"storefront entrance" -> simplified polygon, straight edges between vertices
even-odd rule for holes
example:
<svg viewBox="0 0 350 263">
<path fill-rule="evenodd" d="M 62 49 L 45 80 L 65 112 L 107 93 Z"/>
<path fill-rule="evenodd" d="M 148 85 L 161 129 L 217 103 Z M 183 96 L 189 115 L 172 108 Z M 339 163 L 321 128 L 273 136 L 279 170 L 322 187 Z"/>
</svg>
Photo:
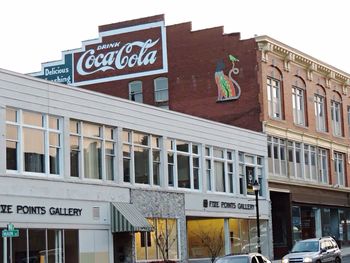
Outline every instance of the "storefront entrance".
<svg viewBox="0 0 350 263">
<path fill-rule="evenodd" d="M 75 263 L 79 262 L 79 243 L 78 230 L 45 229 L 19 229 L 19 237 L 12 238 L 12 240 L 9 238 L 6 239 L 7 245 L 7 257 L 9 263 Z M 0 259 L 2 263 L 4 255 L 3 247 L 4 243 L 4 238 L 0 238 Z"/>
</svg>

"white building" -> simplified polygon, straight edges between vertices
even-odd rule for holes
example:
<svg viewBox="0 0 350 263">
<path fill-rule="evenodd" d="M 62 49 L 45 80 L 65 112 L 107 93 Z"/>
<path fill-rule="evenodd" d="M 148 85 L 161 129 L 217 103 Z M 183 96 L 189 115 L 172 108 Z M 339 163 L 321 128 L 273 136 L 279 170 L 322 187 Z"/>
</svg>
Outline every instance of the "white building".
<svg viewBox="0 0 350 263">
<path fill-rule="evenodd" d="M 214 243 L 220 235 L 224 243 L 221 254 L 244 251 L 256 250 L 256 220 L 255 196 L 251 184 L 257 179 L 261 186 L 259 206 L 262 252 L 267 255 L 271 254 L 269 218 L 270 210 L 266 176 L 266 136 L 258 133 L 89 91 L 62 85 L 7 71 L 0 69 L 0 186 L 0 226 L 3 230 L 11 222 L 19 232 L 19 237 L 13 237 L 10 254 L 10 240 L 1 239 L 1 247 L 7 244 L 7 254 L 15 262 L 79 262 L 83 263 L 128 262 L 163 259 L 162 251 L 171 259 L 184 261 L 188 259 L 202 261 L 210 256 L 200 239 L 207 233 Z M 161 248 L 162 242 L 167 245 L 167 250 Z M 1 248 L 1 258 L 6 254 Z"/>
</svg>

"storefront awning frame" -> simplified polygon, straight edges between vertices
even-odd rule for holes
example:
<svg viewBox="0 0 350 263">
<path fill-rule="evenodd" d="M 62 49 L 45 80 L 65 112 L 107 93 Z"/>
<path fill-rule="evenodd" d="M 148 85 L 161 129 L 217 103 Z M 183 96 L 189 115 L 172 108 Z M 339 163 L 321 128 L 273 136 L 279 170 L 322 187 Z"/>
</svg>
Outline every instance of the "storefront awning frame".
<svg viewBox="0 0 350 263">
<path fill-rule="evenodd" d="M 153 231 L 153 228 L 147 220 L 135 206 L 135 205 L 129 203 L 113 202 L 111 205 L 111 227 L 112 233 L 127 232 L 148 232 Z"/>
</svg>

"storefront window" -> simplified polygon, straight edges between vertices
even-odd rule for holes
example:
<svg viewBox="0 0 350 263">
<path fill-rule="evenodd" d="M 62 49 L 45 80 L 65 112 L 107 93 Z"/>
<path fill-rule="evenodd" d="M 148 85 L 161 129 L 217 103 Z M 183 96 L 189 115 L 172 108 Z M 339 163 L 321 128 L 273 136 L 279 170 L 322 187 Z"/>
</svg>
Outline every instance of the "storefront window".
<svg viewBox="0 0 350 263">
<path fill-rule="evenodd" d="M 164 259 L 174 260 L 178 259 L 178 253 L 177 220 L 175 219 L 153 218 L 148 220 L 153 227 L 155 231 L 149 232 L 139 232 L 135 234 L 136 248 L 136 260 L 157 260 Z"/>
<path fill-rule="evenodd" d="M 210 258 L 212 253 L 210 251 L 217 252 L 217 256 L 224 255 L 225 251 L 224 246 L 224 219 L 209 219 L 202 218 L 198 219 L 187 219 L 188 244 L 188 248 L 189 258 Z"/>
<path fill-rule="evenodd" d="M 10 244 L 11 240 L 7 237 L 7 254 L 9 258 L 12 257 L 12 262 L 29 262 L 52 263 L 75 262 L 79 262 L 79 245 L 78 230 L 66 230 L 44 229 L 19 229 L 19 237 L 12 238 L 12 255 L 10 255 Z M 0 258 L 3 259 L 3 245 L 4 239 L 0 238 Z"/>
<path fill-rule="evenodd" d="M 258 250 L 256 220 L 243 219 L 229 218 L 231 219 L 215 218 L 192 218 L 187 219 L 188 241 L 189 259 L 202 258 L 210 258 L 216 250 L 218 256 L 225 254 L 225 249 L 225 247 L 229 247 L 231 250 L 226 252 L 231 253 L 244 253 L 257 252 Z M 260 243 L 262 252 L 268 255 L 268 250 L 269 248 L 268 243 L 267 220 L 260 220 Z M 225 233 L 224 222 L 226 219 L 228 222 L 228 233 Z M 225 242 L 224 237 L 228 237 L 229 244 L 225 246 Z"/>
<path fill-rule="evenodd" d="M 301 226 L 301 222 L 300 207 L 296 206 L 293 206 L 292 209 L 292 225 L 293 239 L 293 243 L 297 242 L 297 241 L 301 240 L 301 230 L 302 232 Z"/>
</svg>

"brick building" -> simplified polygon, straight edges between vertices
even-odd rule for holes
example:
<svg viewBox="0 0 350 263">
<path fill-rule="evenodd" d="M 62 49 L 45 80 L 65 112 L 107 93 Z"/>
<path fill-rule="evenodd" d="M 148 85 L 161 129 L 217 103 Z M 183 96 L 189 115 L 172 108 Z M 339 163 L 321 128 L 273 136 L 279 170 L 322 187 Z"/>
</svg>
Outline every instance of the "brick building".
<svg viewBox="0 0 350 263">
<path fill-rule="evenodd" d="M 190 23 L 165 26 L 162 15 L 107 25 L 99 27 L 99 39 L 84 41 L 81 49 L 64 52 L 62 61 L 42 64 L 42 71 L 32 75 L 116 96 L 237 126 L 266 133 L 268 138 L 269 186 L 272 208 L 274 253 L 276 258 L 287 252 L 295 241 L 303 238 L 333 235 L 345 245 L 350 243 L 350 201 L 349 197 L 350 173 L 350 152 L 349 143 L 350 121 L 350 102 L 348 92 L 350 85 L 350 75 L 267 36 L 262 36 L 242 40 L 239 33 L 223 34 L 223 27 L 192 31 Z M 141 50 L 135 55 L 135 43 L 143 42 L 137 47 Z M 243 169 L 236 173 L 247 173 Z"/>
</svg>

